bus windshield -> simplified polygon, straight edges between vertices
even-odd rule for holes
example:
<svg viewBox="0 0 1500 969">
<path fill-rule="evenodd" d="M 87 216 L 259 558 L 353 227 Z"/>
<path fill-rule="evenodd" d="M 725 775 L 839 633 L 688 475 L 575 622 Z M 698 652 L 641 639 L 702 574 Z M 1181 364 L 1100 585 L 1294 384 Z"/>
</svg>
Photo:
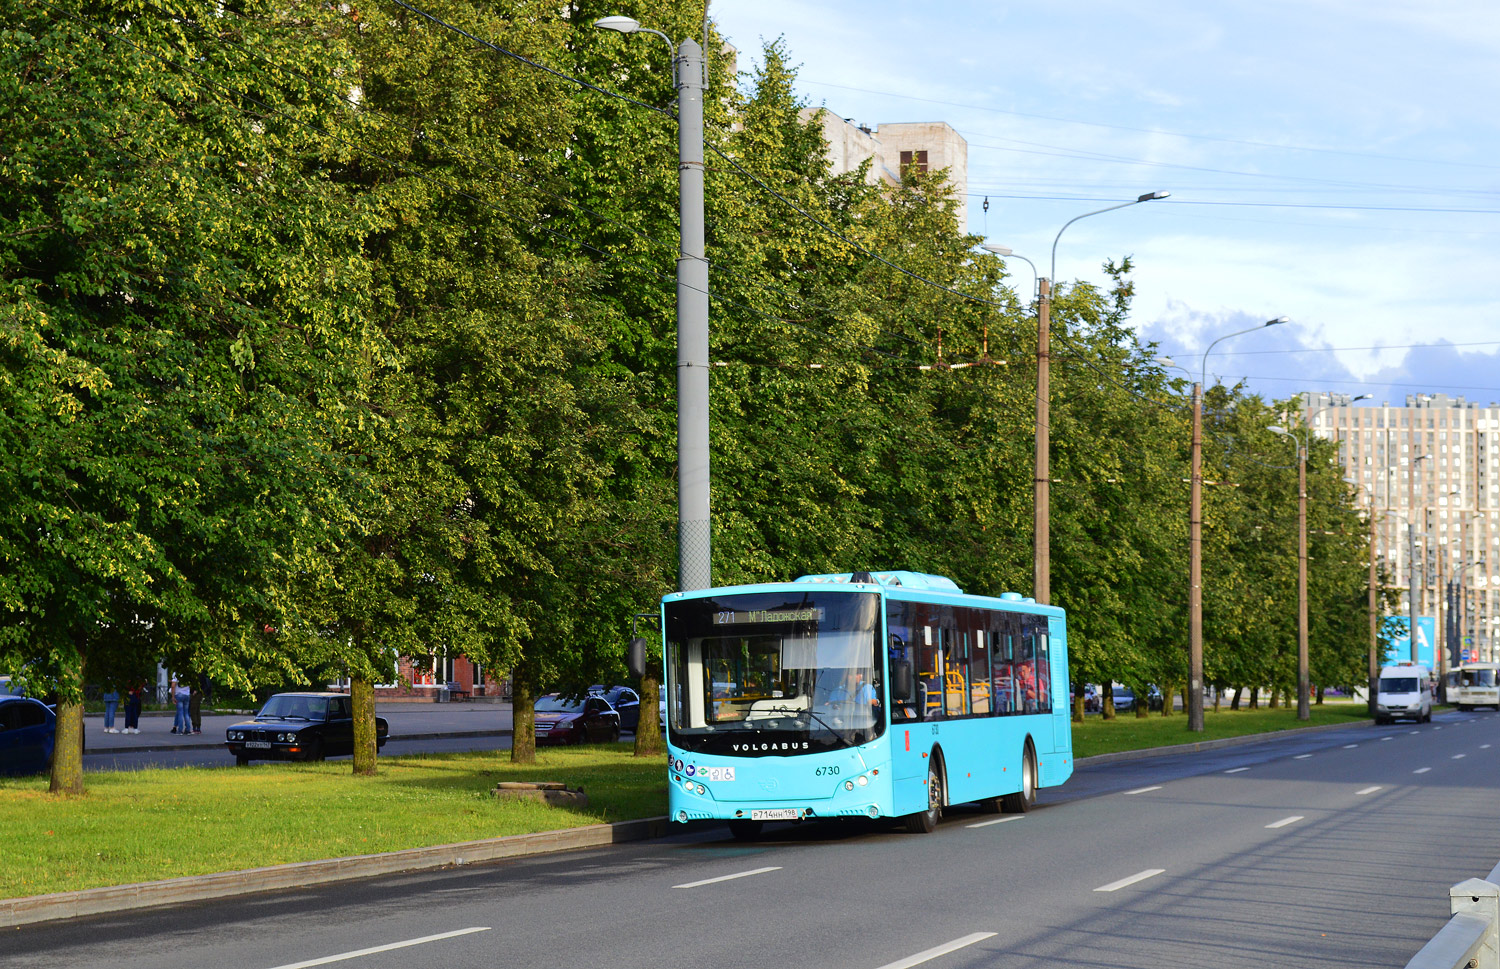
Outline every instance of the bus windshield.
<svg viewBox="0 0 1500 969">
<path fill-rule="evenodd" d="M 1496 683 L 1496 671 L 1492 669 L 1462 669 L 1461 674 L 1461 685 L 1467 687 L 1494 687 Z"/>
<path fill-rule="evenodd" d="M 883 730 L 881 664 L 876 648 L 880 618 L 878 594 L 821 589 L 791 592 L 724 595 L 666 603 L 665 640 L 668 653 L 667 708 L 673 743 L 696 752 L 749 756 L 783 755 L 859 745 L 878 737 Z"/>
</svg>

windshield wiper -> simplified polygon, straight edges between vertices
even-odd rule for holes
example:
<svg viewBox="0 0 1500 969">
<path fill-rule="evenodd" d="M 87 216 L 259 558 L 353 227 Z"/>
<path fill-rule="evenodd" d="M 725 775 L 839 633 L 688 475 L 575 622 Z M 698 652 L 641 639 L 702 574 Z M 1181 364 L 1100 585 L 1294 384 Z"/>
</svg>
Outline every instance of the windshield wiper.
<svg viewBox="0 0 1500 969">
<path fill-rule="evenodd" d="M 821 717 L 810 708 L 804 711 L 809 717 L 825 727 L 847 747 L 855 748 L 858 746 L 849 740 L 840 733 L 839 729 L 830 724 Z"/>
</svg>

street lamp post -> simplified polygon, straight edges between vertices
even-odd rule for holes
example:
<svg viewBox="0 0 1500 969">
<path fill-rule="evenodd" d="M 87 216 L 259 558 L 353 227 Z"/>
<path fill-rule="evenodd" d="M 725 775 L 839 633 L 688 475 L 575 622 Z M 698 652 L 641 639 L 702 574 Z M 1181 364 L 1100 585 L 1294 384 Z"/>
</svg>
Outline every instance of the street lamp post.
<svg viewBox="0 0 1500 969">
<path fill-rule="evenodd" d="M 1408 527 L 1408 569 L 1409 657 L 1414 664 L 1418 659 L 1418 630 L 1417 626 L 1418 614 L 1417 598 L 1418 592 L 1418 578 L 1415 557 L 1415 467 L 1418 462 L 1432 456 L 1428 453 L 1411 457 L 1408 464 L 1408 516 L 1406 520 Z M 1421 580 L 1425 586 L 1425 574 Z"/>
<path fill-rule="evenodd" d="M 1063 232 L 1072 224 L 1084 218 L 1150 201 L 1169 197 L 1169 192 L 1157 191 L 1141 195 L 1135 200 L 1084 213 L 1069 220 L 1059 230 L 1052 245 L 1051 277 L 1038 279 L 1038 320 L 1034 476 L 1034 574 L 1033 597 L 1037 603 L 1050 604 L 1050 312 L 1052 286 L 1055 279 L 1057 246 Z"/>
<path fill-rule="evenodd" d="M 1189 655 L 1189 686 L 1185 700 L 1188 716 L 1188 730 L 1201 733 L 1205 728 L 1202 693 L 1203 683 L 1202 608 L 1202 422 L 1203 386 L 1206 381 L 1206 360 L 1213 347 L 1224 340 L 1256 330 L 1289 322 L 1289 317 L 1281 316 L 1259 325 L 1220 336 L 1210 343 L 1202 355 L 1199 380 L 1192 387 L 1191 472 L 1190 483 L 1190 549 L 1189 618 L 1190 632 Z"/>
<path fill-rule="evenodd" d="M 1297 443 L 1298 485 L 1298 685 L 1297 718 L 1302 721 L 1310 720 L 1310 686 L 1307 547 L 1307 499 L 1306 468 L 1311 426 L 1303 426 L 1300 435 L 1285 428 L 1272 426 L 1269 430 L 1293 439 Z M 1308 416 L 1307 425 L 1311 424 L 1313 418 L 1331 408 L 1325 407 Z M 1352 398 L 1351 402 L 1367 399 L 1372 395 L 1364 394 Z"/>
<path fill-rule="evenodd" d="M 703 97 L 704 93 L 703 50 L 691 37 L 677 45 L 663 32 L 643 27 L 633 18 L 612 15 L 596 21 L 593 26 L 628 34 L 638 32 L 656 34 L 674 49 L 678 114 L 680 243 L 677 264 L 677 338 L 679 549 L 679 588 L 687 591 L 711 586 L 711 525 L 710 512 L 708 266 L 705 253 Z"/>
</svg>

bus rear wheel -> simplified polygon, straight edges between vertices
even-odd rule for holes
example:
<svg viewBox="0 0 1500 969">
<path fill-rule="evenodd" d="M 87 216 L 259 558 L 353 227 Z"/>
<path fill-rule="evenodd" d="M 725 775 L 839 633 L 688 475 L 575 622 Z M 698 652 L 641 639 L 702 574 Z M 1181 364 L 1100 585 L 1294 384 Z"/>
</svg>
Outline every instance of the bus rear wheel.
<svg viewBox="0 0 1500 969">
<path fill-rule="evenodd" d="M 1034 809 L 1036 801 L 1036 783 L 1037 771 L 1035 753 L 1028 742 L 1023 753 L 1022 768 L 1022 787 L 1018 793 L 1004 795 L 1001 800 L 1003 808 L 1007 813 L 1024 814 Z"/>
<path fill-rule="evenodd" d="M 907 815 L 905 819 L 905 825 L 908 831 L 914 833 L 930 833 L 935 829 L 941 816 L 943 796 L 941 779 L 934 759 L 930 759 L 927 780 L 927 794 L 928 806 L 926 810 Z"/>
</svg>

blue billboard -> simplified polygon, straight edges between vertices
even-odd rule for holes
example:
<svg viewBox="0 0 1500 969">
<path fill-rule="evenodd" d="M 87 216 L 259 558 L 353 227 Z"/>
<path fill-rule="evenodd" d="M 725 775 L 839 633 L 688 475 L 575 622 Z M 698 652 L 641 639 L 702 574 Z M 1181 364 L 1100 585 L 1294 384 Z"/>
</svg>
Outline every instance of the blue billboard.
<svg viewBox="0 0 1500 969">
<path fill-rule="evenodd" d="M 1386 616 L 1384 624 L 1385 638 L 1388 644 L 1382 665 L 1388 665 L 1412 660 L 1409 632 L 1409 616 Z M 1437 667 L 1435 649 L 1436 618 L 1431 616 L 1417 616 L 1417 647 L 1416 662 L 1434 671 Z"/>
</svg>

